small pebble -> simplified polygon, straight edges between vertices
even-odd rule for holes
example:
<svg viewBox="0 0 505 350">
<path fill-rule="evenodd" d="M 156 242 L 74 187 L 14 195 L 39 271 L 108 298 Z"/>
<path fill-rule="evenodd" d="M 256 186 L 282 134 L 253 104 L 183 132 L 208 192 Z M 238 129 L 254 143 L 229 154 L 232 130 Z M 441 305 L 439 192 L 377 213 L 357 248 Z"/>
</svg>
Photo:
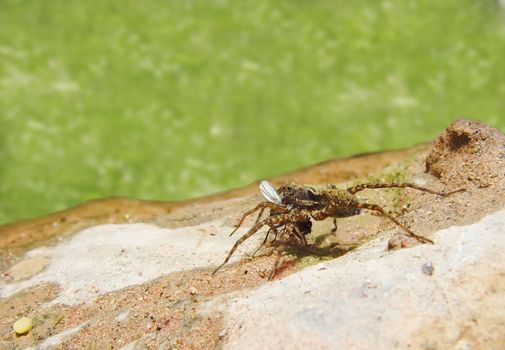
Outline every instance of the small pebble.
<svg viewBox="0 0 505 350">
<path fill-rule="evenodd" d="M 26 317 L 22 317 L 15 322 L 13 326 L 14 330 L 18 335 L 22 335 L 27 333 L 31 330 L 33 325 L 32 320 L 31 318 Z"/>
<path fill-rule="evenodd" d="M 225 329 L 223 329 L 219 334 L 219 338 L 224 338 L 227 334 L 227 330 Z"/>
<path fill-rule="evenodd" d="M 327 268 L 327 266 L 325 264 L 321 263 L 320 265 L 319 263 L 318 269 L 319 271 L 326 270 Z"/>
<path fill-rule="evenodd" d="M 115 320 L 119 322 L 123 321 L 128 318 L 130 311 L 126 310 L 128 311 L 124 311 L 118 314 L 115 318 Z"/>
<path fill-rule="evenodd" d="M 189 291 L 190 291 L 190 294 L 193 295 L 197 295 L 198 293 L 197 289 L 193 286 L 192 286 Z"/>
<path fill-rule="evenodd" d="M 428 262 L 422 265 L 422 272 L 425 274 L 430 276 L 433 275 L 434 271 L 434 267 L 432 263 L 430 262 Z"/>
</svg>

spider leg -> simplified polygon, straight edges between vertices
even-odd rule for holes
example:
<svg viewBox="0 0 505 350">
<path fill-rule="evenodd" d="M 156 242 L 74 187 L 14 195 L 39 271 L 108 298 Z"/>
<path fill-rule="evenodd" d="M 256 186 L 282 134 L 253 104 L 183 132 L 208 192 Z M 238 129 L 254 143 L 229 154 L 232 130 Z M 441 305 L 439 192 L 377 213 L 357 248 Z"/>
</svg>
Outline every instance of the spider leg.
<svg viewBox="0 0 505 350">
<path fill-rule="evenodd" d="M 306 246 L 308 245 L 305 237 L 301 232 L 299 228 L 295 225 L 293 225 L 293 228 L 295 232 L 295 235 L 301 239 L 301 240 L 304 244 Z"/>
<path fill-rule="evenodd" d="M 214 275 L 221 267 L 222 267 L 227 263 L 239 245 L 256 233 L 259 229 L 265 225 L 268 218 L 253 226 L 249 231 L 237 240 L 229 252 L 223 263 L 216 268 L 213 272 Z"/>
<path fill-rule="evenodd" d="M 263 215 L 265 208 L 261 208 L 261 209 L 256 219 L 255 224 L 259 222 L 262 215 Z"/>
<path fill-rule="evenodd" d="M 289 237 L 289 227 L 286 225 L 281 232 L 280 238 L 281 237 L 282 237 L 286 234 L 288 234 Z"/>
<path fill-rule="evenodd" d="M 278 231 L 276 230 L 274 234 L 274 240 L 273 238 L 272 243 L 276 241 L 278 235 Z M 283 233 L 282 231 L 281 236 Z"/>
<path fill-rule="evenodd" d="M 445 197 L 460 192 L 465 191 L 465 189 L 460 189 L 453 191 L 447 193 L 434 191 L 427 188 L 422 187 L 412 183 L 367 183 L 365 184 L 361 184 L 348 188 L 347 191 L 352 194 L 356 194 L 356 193 L 366 189 L 371 189 L 394 188 L 410 188 L 440 196 Z"/>
<path fill-rule="evenodd" d="M 279 264 L 281 257 L 281 253 L 279 252 L 277 252 L 277 257 L 275 263 L 274 262 L 274 267 L 269 275 L 268 280 L 269 281 L 270 281 L 275 277 Z"/>
<path fill-rule="evenodd" d="M 267 202 L 261 202 L 254 208 L 244 213 L 241 218 L 239 222 L 235 227 L 235 228 L 230 234 L 231 237 L 238 229 L 242 224 L 246 217 L 261 209 L 260 215 L 258 217 L 256 221 L 257 224 L 259 222 L 258 221 L 264 210 L 264 209 L 269 208 L 272 210 L 278 210 L 282 212 L 286 212 L 286 208 L 283 207 L 273 203 Z"/>
<path fill-rule="evenodd" d="M 306 245 L 307 245 L 307 243 L 304 236 L 296 225 L 292 223 L 290 223 L 285 226 L 285 232 L 288 232 L 288 235 L 291 234 L 291 233 L 303 243 Z"/>
<path fill-rule="evenodd" d="M 262 243 L 256 250 L 252 255 L 253 259 L 254 258 L 257 252 L 264 246 L 267 241 L 268 237 L 270 233 L 270 232 L 274 232 L 276 237 L 278 232 L 277 231 L 275 227 L 270 227 L 269 230 L 268 230 L 264 240 Z"/>
<path fill-rule="evenodd" d="M 367 209 L 376 212 L 382 216 L 387 218 L 408 233 L 408 235 L 414 238 L 423 243 L 429 243 L 433 244 L 434 242 L 430 239 L 416 234 L 411 230 L 407 227 L 401 223 L 395 218 L 386 212 L 379 206 L 375 204 L 361 203 L 355 203 L 354 206 L 358 208 Z"/>
<path fill-rule="evenodd" d="M 216 268 L 213 272 L 214 274 L 229 261 L 231 257 L 239 245 L 256 233 L 261 228 L 266 225 L 274 229 L 276 225 L 283 225 L 290 222 L 296 222 L 306 220 L 308 217 L 308 212 L 303 210 L 299 211 L 292 211 L 288 213 L 279 214 L 274 216 L 271 216 L 263 220 L 256 224 L 245 234 L 237 240 L 229 252 L 223 263 Z M 280 207 L 272 203 L 264 203 L 266 204 L 275 206 L 275 208 Z M 280 206 L 285 212 L 286 209 Z"/>
<path fill-rule="evenodd" d="M 336 218 L 333 218 L 333 228 L 331 230 L 332 233 L 335 233 L 337 230 L 337 223 Z"/>
<path fill-rule="evenodd" d="M 293 231 L 294 225 L 292 223 L 288 223 L 285 227 L 283 231 L 283 233 L 287 233 L 288 237 L 288 239 Z M 295 232 L 294 235 L 299 239 L 300 239 Z"/>
</svg>

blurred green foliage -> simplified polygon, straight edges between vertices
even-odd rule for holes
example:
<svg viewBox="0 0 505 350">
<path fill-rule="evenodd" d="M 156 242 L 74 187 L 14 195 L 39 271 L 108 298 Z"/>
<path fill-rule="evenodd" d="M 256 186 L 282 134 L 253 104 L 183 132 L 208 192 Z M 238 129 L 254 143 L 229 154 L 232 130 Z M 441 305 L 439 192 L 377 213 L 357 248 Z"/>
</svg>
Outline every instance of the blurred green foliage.
<svg viewBox="0 0 505 350">
<path fill-rule="evenodd" d="M 117 195 L 166 200 L 186 198 L 244 185 L 252 181 L 335 157 L 390 148 L 407 147 L 433 138 L 458 115 L 480 120 L 505 129 L 505 17 L 494 0 L 281 1 L 277 0 L 237 1 L 226 0 L 176 1 L 51 0 L 43 1 L 0 0 L 0 223 L 51 212 L 94 198 Z"/>
</svg>

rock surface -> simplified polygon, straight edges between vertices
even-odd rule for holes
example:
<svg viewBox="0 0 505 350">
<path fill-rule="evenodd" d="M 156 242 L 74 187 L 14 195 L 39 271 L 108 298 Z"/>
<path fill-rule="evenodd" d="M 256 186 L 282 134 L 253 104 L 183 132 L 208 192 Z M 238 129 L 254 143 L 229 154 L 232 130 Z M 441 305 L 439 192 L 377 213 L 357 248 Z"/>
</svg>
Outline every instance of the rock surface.
<svg viewBox="0 0 505 350">
<path fill-rule="evenodd" d="M 224 233 L 211 235 L 208 232 L 217 233 L 217 227 L 222 227 L 222 223 L 217 221 L 194 226 L 174 229 L 165 229 L 149 224 L 133 224 L 101 225 L 86 229 L 76 234 L 71 238 L 53 247 L 35 249 L 28 252 L 25 258 L 8 271 L 14 281 L 19 281 L 27 274 L 21 268 L 26 268 L 35 261 L 49 263 L 38 270 L 44 270 L 21 282 L 4 285 L 0 296 L 5 298 L 23 289 L 45 283 L 57 283 L 60 287 L 60 295 L 51 302 L 71 305 L 92 302 L 96 295 L 147 282 L 167 274 L 218 265 L 222 262 L 222 255 L 226 253 L 226 248 L 234 244 L 235 238 L 230 237 Z M 249 241 L 242 249 L 254 249 L 254 241 Z M 232 263 L 238 260 L 238 255 L 233 258 Z M 222 254 L 215 254 L 221 250 Z M 239 234 L 244 232 L 240 229 Z"/>
<path fill-rule="evenodd" d="M 502 349 L 505 344 L 505 250 L 505 209 L 486 217 L 472 225 L 448 228 L 434 234 L 436 245 L 419 245 L 413 248 L 389 252 L 384 251 L 385 241 L 381 239 L 374 240 L 367 245 L 338 259 L 325 263 L 324 269 L 317 265 L 264 286 L 226 304 L 228 316 L 226 324 L 228 339 L 225 348 L 234 349 L 391 349 L 395 348 L 434 349 Z M 436 271 L 430 276 L 423 272 L 422 266 L 430 262 Z"/>
<path fill-rule="evenodd" d="M 254 186 L 194 202 L 174 203 L 105 200 L 31 221 L 0 227 L 2 279 L 0 283 L 0 349 L 100 348 L 233 349 L 371 348 L 454 349 L 505 349 L 505 195 L 505 136 L 498 131 L 475 122 L 457 120 L 428 148 L 423 146 L 407 152 L 393 152 L 325 163 L 280 177 L 276 183 L 293 180 L 303 183 L 338 183 L 342 186 L 373 181 L 409 181 L 439 191 L 466 190 L 446 198 L 410 190 L 362 191 L 360 200 L 381 205 L 417 233 L 432 238 L 436 243 L 420 245 L 396 226 L 380 217 L 366 214 L 339 220 L 337 233 L 331 233 L 331 220 L 314 222 L 308 248 L 288 239 L 267 244 L 253 260 L 250 256 L 266 234 L 261 231 L 243 244 L 224 268 L 213 276 L 212 270 L 220 264 L 236 240 L 253 223 L 251 218 L 233 238 L 228 235 L 240 215 L 261 200 Z M 15 335 L 12 326 L 23 315 L 33 320 L 33 328 L 24 336 Z"/>
</svg>

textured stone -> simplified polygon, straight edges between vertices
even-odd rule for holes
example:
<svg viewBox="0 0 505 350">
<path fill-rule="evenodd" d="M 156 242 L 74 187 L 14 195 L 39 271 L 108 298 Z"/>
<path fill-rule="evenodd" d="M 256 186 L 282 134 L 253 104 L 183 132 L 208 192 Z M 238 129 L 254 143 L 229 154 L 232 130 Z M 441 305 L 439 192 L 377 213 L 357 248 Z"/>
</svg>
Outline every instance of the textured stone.
<svg viewBox="0 0 505 350">
<path fill-rule="evenodd" d="M 379 239 L 338 259 L 326 263 L 326 269 L 322 270 L 317 266 L 306 269 L 281 280 L 270 283 L 235 300 L 228 302 L 227 341 L 226 349 L 282 349 L 353 349 L 432 348 L 436 349 L 461 348 L 503 349 L 505 344 L 505 259 L 505 211 L 499 211 L 470 226 L 453 227 L 437 232 L 434 236 L 436 244 L 388 252 L 384 250 L 385 242 Z M 437 271 L 431 277 L 421 272 L 421 268 L 427 260 L 431 261 Z"/>
<path fill-rule="evenodd" d="M 437 191 L 466 190 L 447 197 L 407 190 L 384 191 L 368 190 L 359 193 L 358 200 L 380 205 L 413 231 L 435 240 L 435 245 L 421 245 L 392 223 L 364 211 L 361 215 L 339 220 L 337 231 L 333 233 L 331 220 L 314 222 L 307 246 L 282 238 L 260 250 L 255 259 L 247 259 L 264 237 L 265 229 L 259 231 L 239 247 L 228 264 L 216 274 L 211 273 L 223 260 L 235 242 L 255 221 L 251 216 L 233 238 L 228 235 L 242 213 L 252 208 L 261 200 L 255 186 L 186 203 L 146 202 L 127 200 L 102 200 L 32 221 L 0 227 L 0 259 L 2 277 L 0 285 L 0 348 L 93 348 L 262 349 L 267 348 L 306 349 L 386 349 L 401 348 L 424 349 L 505 349 L 505 195 L 505 137 L 496 129 L 474 122 L 459 120 L 450 125 L 434 142 L 428 151 L 423 147 L 401 152 L 406 162 L 396 163 L 357 181 L 410 181 Z M 355 174 L 365 175 L 399 159 L 385 153 L 329 162 L 278 177 L 276 184 L 292 180 L 306 184 L 333 183 L 344 189 Z M 24 314 L 33 318 L 33 328 L 27 335 L 15 336 L 11 325 Z M 411 248 L 388 251 L 390 246 Z"/>
</svg>

